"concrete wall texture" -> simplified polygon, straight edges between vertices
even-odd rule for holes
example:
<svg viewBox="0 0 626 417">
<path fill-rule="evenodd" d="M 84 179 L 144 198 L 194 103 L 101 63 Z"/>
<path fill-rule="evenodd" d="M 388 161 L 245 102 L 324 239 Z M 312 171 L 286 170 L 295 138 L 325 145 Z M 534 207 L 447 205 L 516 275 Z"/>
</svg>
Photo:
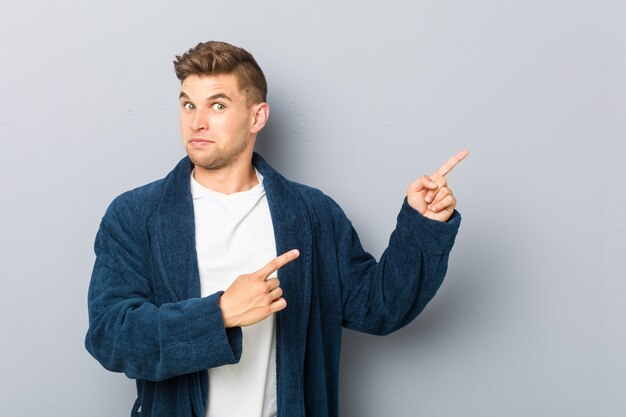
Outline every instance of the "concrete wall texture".
<svg viewBox="0 0 626 417">
<path fill-rule="evenodd" d="M 434 169 L 456 151 L 466 147 L 473 153 L 449 177 L 464 218 L 443 287 L 418 320 L 384 339 L 346 331 L 342 355 L 340 400 L 342 416 L 515 417 L 614 417 L 626 415 L 626 332 L 624 327 L 626 283 L 621 262 L 626 252 L 623 185 L 626 94 L 626 5 L 623 1 L 509 0 L 381 2 L 365 1 L 168 2 L 139 0 L 98 2 L 25 0 L 3 4 L 0 16 L 0 199 L 0 326 L 2 330 L 0 412 L 2 416 L 127 416 L 134 397 L 134 384 L 123 375 L 106 372 L 82 347 L 87 324 L 86 293 L 94 257 L 91 244 L 107 203 L 121 192 L 164 176 L 184 154 L 177 127 L 178 86 L 171 63 L 174 56 L 203 40 L 225 40 L 250 50 L 264 69 L 270 86 L 271 121 L 259 140 L 258 150 L 287 177 L 318 187 L 338 201 L 358 229 L 364 246 L 376 256 L 382 254 L 409 181 Z"/>
</svg>

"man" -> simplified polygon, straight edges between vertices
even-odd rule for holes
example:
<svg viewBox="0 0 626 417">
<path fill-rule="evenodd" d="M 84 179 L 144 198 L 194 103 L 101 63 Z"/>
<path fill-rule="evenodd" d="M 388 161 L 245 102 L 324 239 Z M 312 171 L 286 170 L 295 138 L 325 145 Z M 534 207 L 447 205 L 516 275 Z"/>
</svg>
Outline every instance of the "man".
<svg viewBox="0 0 626 417">
<path fill-rule="evenodd" d="M 132 412 L 134 416 L 336 416 L 338 412 L 338 371 L 342 326 L 374 334 L 387 334 L 409 323 L 434 295 L 444 277 L 448 258 L 460 221 L 455 199 L 445 180 L 446 173 L 468 154 L 464 151 L 452 158 L 433 175 L 419 177 L 409 188 L 387 249 L 378 263 L 362 249 L 355 231 L 337 204 L 318 190 L 286 180 L 253 151 L 256 137 L 269 118 L 265 77 L 252 56 L 244 50 L 222 42 L 206 42 L 191 49 L 173 62 L 180 82 L 180 129 L 187 155 L 165 178 L 116 197 L 103 218 L 95 242 L 96 258 L 89 291 L 89 326 L 85 347 L 106 368 L 137 380 L 138 397 Z"/>
</svg>

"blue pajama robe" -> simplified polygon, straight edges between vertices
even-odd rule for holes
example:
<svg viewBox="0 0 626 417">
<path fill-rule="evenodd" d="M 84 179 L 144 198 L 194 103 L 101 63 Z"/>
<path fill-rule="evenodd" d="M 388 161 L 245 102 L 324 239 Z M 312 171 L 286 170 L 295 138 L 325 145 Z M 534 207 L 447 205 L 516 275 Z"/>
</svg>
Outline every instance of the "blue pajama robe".
<svg viewBox="0 0 626 417">
<path fill-rule="evenodd" d="M 202 298 L 195 246 L 194 214 L 189 178 L 193 165 L 185 157 L 165 178 L 122 194 L 112 202 L 102 220 L 95 242 L 96 259 L 88 293 L 89 327 L 85 341 L 86 348 L 107 370 L 124 373 L 137 381 L 138 397 L 131 416 L 174 417 L 203 417 L 208 395 L 208 368 L 237 363 L 242 353 L 242 333 L 240 328 L 225 329 L 218 303 L 221 292 Z M 460 222 L 460 215 L 456 211 L 447 223 L 426 219 L 404 201 L 388 246 L 378 262 L 363 249 L 350 222 L 337 204 L 318 190 L 286 180 L 256 153 L 252 162 L 262 175 L 273 223 L 278 254 L 297 247 L 302 255 L 277 271 L 288 307 L 277 314 L 277 404 L 279 417 L 338 416 L 338 375 L 342 327 L 377 335 L 387 334 L 407 324 L 415 318 L 437 291 L 446 272 L 448 259 Z"/>
</svg>

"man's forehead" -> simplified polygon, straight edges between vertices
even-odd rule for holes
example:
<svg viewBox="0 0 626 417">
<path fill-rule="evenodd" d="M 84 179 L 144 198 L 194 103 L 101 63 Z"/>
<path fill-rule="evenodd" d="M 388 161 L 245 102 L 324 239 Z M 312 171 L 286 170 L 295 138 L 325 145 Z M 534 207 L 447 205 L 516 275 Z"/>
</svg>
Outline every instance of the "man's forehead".
<svg viewBox="0 0 626 417">
<path fill-rule="evenodd" d="M 234 74 L 217 74 L 213 75 L 191 75 L 185 78 L 181 84 L 181 97 L 190 97 L 195 96 L 202 99 L 219 94 L 225 95 L 230 98 L 241 93 L 237 79 Z"/>
</svg>

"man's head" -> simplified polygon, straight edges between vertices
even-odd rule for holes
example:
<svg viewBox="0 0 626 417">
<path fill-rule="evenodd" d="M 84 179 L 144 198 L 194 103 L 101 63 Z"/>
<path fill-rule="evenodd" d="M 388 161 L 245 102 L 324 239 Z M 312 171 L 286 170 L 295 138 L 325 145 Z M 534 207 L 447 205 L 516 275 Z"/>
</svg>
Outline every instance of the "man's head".
<svg viewBox="0 0 626 417">
<path fill-rule="evenodd" d="M 231 167 L 243 167 L 251 165 L 252 154 L 257 133 L 263 128 L 269 116 L 269 105 L 265 102 L 267 87 L 264 75 L 252 56 L 246 50 L 221 42 L 206 42 L 198 45 L 181 56 L 174 62 L 177 76 L 181 81 L 179 121 L 182 139 L 190 159 L 199 171 L 203 172 L 220 170 Z"/>
<path fill-rule="evenodd" d="M 177 77 L 182 83 L 189 75 L 206 76 L 231 74 L 235 75 L 240 89 L 245 95 L 248 106 L 266 101 L 267 91 L 267 84 L 264 74 L 252 55 L 243 49 L 224 42 L 211 41 L 199 44 L 182 55 L 177 55 L 174 64 Z"/>
</svg>

